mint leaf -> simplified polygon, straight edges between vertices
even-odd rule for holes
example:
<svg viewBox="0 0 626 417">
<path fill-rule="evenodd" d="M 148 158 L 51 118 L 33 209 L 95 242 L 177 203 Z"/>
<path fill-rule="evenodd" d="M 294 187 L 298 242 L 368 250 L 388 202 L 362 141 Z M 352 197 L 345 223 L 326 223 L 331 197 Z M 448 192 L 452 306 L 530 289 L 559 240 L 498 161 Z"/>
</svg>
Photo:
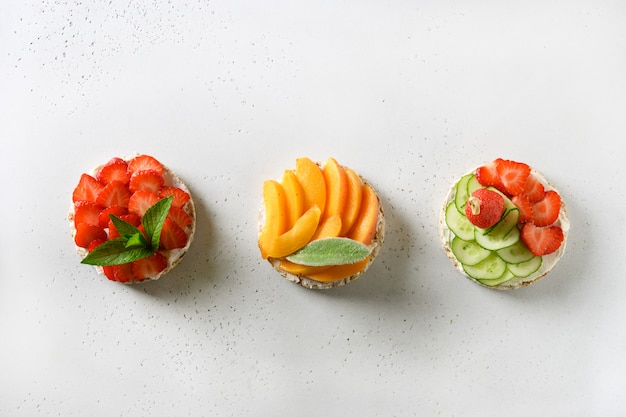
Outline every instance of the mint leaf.
<svg viewBox="0 0 626 417">
<path fill-rule="evenodd" d="M 154 248 L 158 248 L 160 241 L 160 237 L 163 225 L 164 222 L 169 212 L 173 199 L 173 195 L 172 195 L 160 200 L 147 210 L 144 215 L 142 220 L 142 224 L 152 247 Z"/>
<path fill-rule="evenodd" d="M 147 247 L 145 248 L 150 247 L 143 233 L 139 232 L 127 238 L 127 241 L 125 245 L 128 248 Z"/>
<path fill-rule="evenodd" d="M 110 214 L 109 213 L 109 217 L 113 223 L 118 232 L 123 236 L 128 237 L 136 234 L 141 233 L 140 230 L 133 225 L 125 221 L 114 215 Z"/>
<path fill-rule="evenodd" d="M 155 251 L 148 247 L 138 247 L 130 248 L 126 247 L 127 239 L 120 237 L 103 243 L 97 247 L 84 258 L 81 263 L 85 264 L 103 266 L 119 265 L 131 262 L 138 259 L 144 258 L 151 255 Z"/>
<path fill-rule="evenodd" d="M 296 252 L 286 257 L 287 260 L 294 263 L 307 266 L 321 266 L 350 264 L 355 263 L 367 258 L 371 251 L 366 245 L 348 238 L 327 238 L 313 241 L 308 244 Z"/>
</svg>

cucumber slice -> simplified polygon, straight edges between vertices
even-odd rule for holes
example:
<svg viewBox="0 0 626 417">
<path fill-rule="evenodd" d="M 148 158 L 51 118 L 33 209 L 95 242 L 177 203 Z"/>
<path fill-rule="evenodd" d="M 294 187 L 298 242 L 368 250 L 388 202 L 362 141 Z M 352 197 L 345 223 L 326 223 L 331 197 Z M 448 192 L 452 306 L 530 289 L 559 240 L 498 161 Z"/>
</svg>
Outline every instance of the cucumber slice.
<svg viewBox="0 0 626 417">
<path fill-rule="evenodd" d="M 483 248 L 474 241 L 466 241 L 456 237 L 454 237 L 451 243 L 451 249 L 456 258 L 464 265 L 475 265 L 488 257 L 492 252 Z"/>
<path fill-rule="evenodd" d="M 474 231 L 475 227 L 467 218 L 458 211 L 454 202 L 450 202 L 446 209 L 445 220 L 448 227 L 455 235 L 464 240 L 469 241 L 473 240 L 475 235 Z"/>
<path fill-rule="evenodd" d="M 510 264 L 517 264 L 531 260 L 534 256 L 527 247 L 520 238 L 520 240 L 512 245 L 497 251 L 498 256 L 499 256 L 505 261 Z"/>
<path fill-rule="evenodd" d="M 467 201 L 469 197 L 467 185 L 471 177 L 473 177 L 473 174 L 467 174 L 460 179 L 457 183 L 455 189 L 455 203 L 457 210 L 461 213 L 465 213 L 465 206 Z"/>
<path fill-rule="evenodd" d="M 483 187 L 478 181 L 475 175 L 473 174 L 468 174 L 471 175 L 471 176 L 467 184 L 467 191 L 468 199 L 475 190 L 476 190 Z"/>
<path fill-rule="evenodd" d="M 507 282 L 511 280 L 516 277 L 515 276 L 511 271 L 507 269 L 504 274 L 500 277 L 493 279 L 478 279 L 479 282 L 485 285 L 493 287 Z"/>
<path fill-rule="evenodd" d="M 480 231 L 484 229 L 476 228 L 475 237 L 476 242 L 485 249 L 492 250 L 498 250 L 512 245 L 518 242 L 520 234 L 517 224 L 519 216 L 519 209 L 514 209 L 509 211 L 501 221 L 487 234 L 484 234 Z"/>
<path fill-rule="evenodd" d="M 515 264 L 509 264 L 508 267 L 515 276 L 523 278 L 528 276 L 539 270 L 542 263 L 542 256 L 535 256 L 527 261 Z"/>
<path fill-rule="evenodd" d="M 501 277 L 507 271 L 507 264 L 493 251 L 488 257 L 475 265 L 463 265 L 463 269 L 469 276 L 478 280 L 481 279 L 493 279 Z"/>
</svg>

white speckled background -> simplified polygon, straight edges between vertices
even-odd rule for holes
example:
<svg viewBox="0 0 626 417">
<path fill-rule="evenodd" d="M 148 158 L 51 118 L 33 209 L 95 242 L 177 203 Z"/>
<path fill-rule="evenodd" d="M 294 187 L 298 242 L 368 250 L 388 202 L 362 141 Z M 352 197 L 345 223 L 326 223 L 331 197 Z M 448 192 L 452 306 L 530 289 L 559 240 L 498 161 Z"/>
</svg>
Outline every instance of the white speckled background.
<svg viewBox="0 0 626 417">
<path fill-rule="evenodd" d="M 607 0 L 505 2 L 357 1 L 35 1 L 7 0 L 0 2 L 0 170 L 3 190 L 0 200 L 0 416 L 325 416 L 622 416 L 626 410 L 626 317 L 623 206 L 626 196 L 623 142 L 626 122 L 626 3 Z M 470 168 L 499 156 L 525 161 L 543 172 L 559 188 L 569 208 L 572 228 L 565 257 L 549 277 L 529 288 L 501 293 L 478 287 L 456 272 L 437 243 L 438 208 L 451 182 Z M 257 255 L 256 219 L 263 179 L 277 177 L 300 155 L 323 161 L 330 155 L 361 173 L 380 191 L 388 216 L 386 244 L 369 273 L 348 286 L 325 292 L 307 290 L 283 280 Z M 184 178 L 194 194 L 198 210 L 198 234 L 186 259 L 167 278 L 133 288 L 109 282 L 78 262 L 65 219 L 72 191 L 81 173 L 113 156 L 137 152 L 153 154 Z"/>
</svg>

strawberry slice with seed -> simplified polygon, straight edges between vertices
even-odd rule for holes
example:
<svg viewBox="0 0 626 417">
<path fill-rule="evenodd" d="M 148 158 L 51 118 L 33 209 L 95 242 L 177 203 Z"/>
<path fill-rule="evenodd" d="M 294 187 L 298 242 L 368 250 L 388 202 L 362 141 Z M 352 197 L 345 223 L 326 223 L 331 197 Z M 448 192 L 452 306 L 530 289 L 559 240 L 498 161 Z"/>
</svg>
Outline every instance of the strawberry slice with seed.
<svg viewBox="0 0 626 417">
<path fill-rule="evenodd" d="M 531 173 L 528 177 L 525 184 L 523 193 L 527 196 L 531 203 L 535 203 L 539 201 L 544 197 L 545 193 L 545 189 L 543 185 L 536 176 Z"/>
<path fill-rule="evenodd" d="M 518 223 L 525 223 L 533 220 L 533 209 L 532 204 L 528 198 L 525 194 L 519 194 L 521 195 L 516 195 L 511 198 L 511 200 L 515 206 L 519 209 L 519 216 Z"/>
<path fill-rule="evenodd" d="M 140 170 L 135 172 L 134 172 L 130 178 L 129 187 L 130 191 L 133 192 L 140 190 L 151 191 L 158 194 L 160 190 L 164 183 L 163 176 L 154 170 Z"/>
<path fill-rule="evenodd" d="M 151 156 L 147 155 L 139 155 L 130 160 L 128 165 L 128 169 L 131 175 L 138 171 L 147 170 L 152 170 L 157 172 L 162 176 L 164 170 L 162 164 L 158 160 Z"/>
<path fill-rule="evenodd" d="M 78 184 L 75 188 L 72 196 L 73 202 L 82 201 L 88 201 L 95 202 L 97 197 L 100 193 L 104 187 L 104 185 L 97 181 L 97 179 L 87 174 L 82 174 Z"/>
<path fill-rule="evenodd" d="M 128 164 L 123 159 L 115 157 L 117 158 L 113 158 L 108 162 L 98 171 L 96 175 L 96 179 L 102 184 L 106 184 L 110 183 L 114 181 L 118 181 L 124 184 L 128 184 L 130 177 L 128 171 Z"/>
<path fill-rule="evenodd" d="M 107 234 L 105 230 L 97 225 L 94 225 L 86 223 L 80 223 L 76 225 L 76 233 L 74 239 L 77 246 L 84 248 L 88 248 L 91 243 L 95 240 L 107 240 Z"/>
<path fill-rule="evenodd" d="M 129 210 L 125 207 L 117 206 L 112 206 L 104 209 L 99 213 L 98 220 L 98 225 L 104 228 L 108 227 L 110 219 L 109 214 L 115 215 L 115 216 L 119 217 L 127 214 Z"/>
<path fill-rule="evenodd" d="M 132 263 L 117 265 L 108 266 L 104 266 L 103 269 L 105 274 L 109 280 L 123 283 L 131 281 L 133 278 L 132 267 Z"/>
<path fill-rule="evenodd" d="M 131 194 L 126 184 L 119 181 L 112 181 L 104 187 L 96 199 L 96 203 L 104 207 L 118 206 L 123 207 L 128 207 L 129 201 Z"/>
<path fill-rule="evenodd" d="M 173 221 L 168 218 L 165 219 L 160 237 L 160 248 L 167 250 L 182 248 L 186 246 L 188 238 L 184 230 Z"/>
<path fill-rule="evenodd" d="M 81 223 L 85 223 L 93 225 L 99 225 L 99 217 L 100 213 L 104 208 L 94 202 L 79 200 L 74 205 L 74 222 L 75 226 Z"/>
<path fill-rule="evenodd" d="M 105 242 L 105 240 L 103 239 L 94 239 L 89 245 L 87 249 L 88 249 L 89 252 L 91 252 L 97 247 L 101 244 Z"/>
<path fill-rule="evenodd" d="M 167 260 L 164 255 L 158 252 L 157 252 L 145 258 L 140 259 L 132 262 L 131 266 L 132 270 L 132 275 L 137 279 L 141 279 L 152 278 L 156 276 L 161 272 L 167 267 Z"/>
<path fill-rule="evenodd" d="M 533 221 L 536 226 L 548 226 L 555 222 L 558 218 L 561 206 L 561 199 L 558 193 L 553 190 L 548 190 L 541 200 L 533 204 L 532 208 L 533 216 Z"/>
<path fill-rule="evenodd" d="M 557 226 L 553 226 L 541 227 L 537 226 L 531 222 L 528 222 L 522 227 L 520 236 L 523 242 L 535 256 L 543 256 L 555 252 L 561 245 L 564 239 L 564 235 L 562 229 Z"/>
<path fill-rule="evenodd" d="M 509 160 L 503 160 L 497 165 L 496 170 L 500 178 L 504 190 L 500 190 L 511 196 L 520 194 L 524 191 L 524 187 L 527 179 L 530 174 L 530 168 L 527 164 Z"/>
<path fill-rule="evenodd" d="M 498 158 L 476 169 L 475 175 L 479 183 L 484 186 L 493 186 L 502 191 L 502 184 L 497 169 L 498 166 L 503 159 Z"/>
<path fill-rule="evenodd" d="M 165 198 L 171 195 L 175 196 L 174 197 L 172 203 L 172 207 L 177 207 L 182 208 L 191 198 L 189 194 L 185 191 L 179 188 L 171 186 L 163 186 L 159 193 L 160 198 Z"/>
<path fill-rule="evenodd" d="M 187 212 L 181 208 L 172 206 L 168 214 L 168 218 L 174 221 L 177 225 L 183 229 L 185 229 L 192 224 L 193 220 L 191 216 Z"/>
<path fill-rule="evenodd" d="M 150 191 L 140 190 L 133 193 L 130 198 L 128 205 L 129 212 L 135 213 L 142 218 L 146 211 L 160 200 L 159 196 L 155 193 Z"/>
</svg>

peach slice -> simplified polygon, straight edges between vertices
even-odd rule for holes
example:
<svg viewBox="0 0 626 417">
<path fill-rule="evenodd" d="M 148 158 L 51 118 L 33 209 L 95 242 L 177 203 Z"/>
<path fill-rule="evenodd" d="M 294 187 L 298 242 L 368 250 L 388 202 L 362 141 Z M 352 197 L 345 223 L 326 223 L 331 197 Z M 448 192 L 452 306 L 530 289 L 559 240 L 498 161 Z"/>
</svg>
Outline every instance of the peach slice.
<svg viewBox="0 0 626 417">
<path fill-rule="evenodd" d="M 285 170 L 281 184 L 285 192 L 287 211 L 288 223 L 288 227 L 291 228 L 301 216 L 304 212 L 306 203 L 304 190 L 295 173 L 291 170 Z"/>
<path fill-rule="evenodd" d="M 328 158 L 323 170 L 326 187 L 327 196 L 326 199 L 326 207 L 322 219 L 324 220 L 335 214 L 342 216 L 348 197 L 348 182 L 344 168 L 333 158 Z"/>
<path fill-rule="evenodd" d="M 363 260 L 352 264 L 339 265 L 333 266 L 323 271 L 316 273 L 311 274 L 307 276 L 312 279 L 319 282 L 329 282 L 334 281 L 350 276 L 359 272 L 364 269 L 367 265 L 369 258 Z"/>
<path fill-rule="evenodd" d="M 345 236 L 351 229 L 360 211 L 362 196 L 362 182 L 359 176 L 352 170 L 348 168 L 344 168 L 346 175 L 348 187 L 348 196 L 342 216 L 342 228 L 340 234 L 341 236 Z"/>
<path fill-rule="evenodd" d="M 379 201 L 377 196 L 373 189 L 365 183 L 362 188 L 362 194 L 361 210 L 358 217 L 355 222 L 353 228 L 349 233 L 348 237 L 352 239 L 360 242 L 366 245 L 370 244 L 376 234 L 379 214 Z"/>
<path fill-rule="evenodd" d="M 305 192 L 305 210 L 307 210 L 315 205 L 317 205 L 323 213 L 325 209 L 326 199 L 326 186 L 322 170 L 318 165 L 308 158 L 296 158 L 296 166 L 295 173 Z"/>
<path fill-rule="evenodd" d="M 259 237 L 258 244 L 262 254 L 264 254 L 271 240 L 284 233 L 288 230 L 288 221 L 285 210 L 286 206 L 285 192 L 281 184 L 273 180 L 266 180 L 263 185 L 263 191 L 265 210 L 265 223 Z M 264 258 L 267 256 L 263 255 Z"/>
<path fill-rule="evenodd" d="M 298 219 L 293 227 L 286 232 L 276 237 L 271 238 L 263 242 L 263 246 L 260 245 L 262 255 L 264 259 L 269 257 L 276 258 L 281 258 L 293 253 L 308 243 L 315 232 L 318 226 L 321 214 L 321 211 L 316 205 L 309 209 Z"/>
<path fill-rule="evenodd" d="M 293 263 L 286 260 L 281 260 L 278 268 L 286 272 L 294 275 L 303 276 L 308 276 L 311 274 L 317 274 L 322 272 L 332 267 L 330 266 L 307 266 Z"/>
<path fill-rule="evenodd" d="M 340 236 L 340 233 L 342 229 L 342 221 L 340 215 L 334 215 L 320 223 L 315 233 L 311 239 L 311 241 L 325 238 L 336 237 Z"/>
</svg>

